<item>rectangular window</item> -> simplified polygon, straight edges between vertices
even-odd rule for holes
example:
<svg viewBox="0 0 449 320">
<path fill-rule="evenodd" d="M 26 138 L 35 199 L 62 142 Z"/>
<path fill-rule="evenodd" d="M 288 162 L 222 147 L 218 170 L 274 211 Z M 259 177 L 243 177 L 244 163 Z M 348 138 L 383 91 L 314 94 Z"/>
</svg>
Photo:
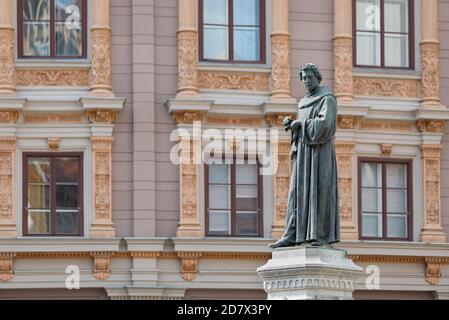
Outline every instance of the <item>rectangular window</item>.
<svg viewBox="0 0 449 320">
<path fill-rule="evenodd" d="M 82 154 L 39 154 L 25 153 L 23 159 L 23 223 L 25 236 L 81 236 L 83 232 L 82 229 L 83 213 Z"/>
<path fill-rule="evenodd" d="M 354 65 L 360 67 L 395 68 L 406 69 L 410 69 L 414 68 L 414 27 L 413 0 L 354 0 L 353 18 L 354 38 L 355 43 L 354 48 Z"/>
<path fill-rule="evenodd" d="M 86 58 L 87 36 L 87 0 L 18 0 L 18 42 L 19 58 Z"/>
<path fill-rule="evenodd" d="M 411 161 L 376 159 L 359 159 L 359 227 L 361 239 L 376 240 L 412 240 L 412 182 L 411 184 L 412 174 Z"/>
<path fill-rule="evenodd" d="M 235 164 L 235 160 L 233 164 L 213 164 L 205 166 L 206 186 L 206 227 L 208 236 L 231 236 L 254 237 L 262 236 L 262 177 L 258 174 L 259 166 L 256 164 Z"/>
<path fill-rule="evenodd" d="M 200 61 L 234 62 L 265 63 L 265 0 L 199 0 L 200 50 Z"/>
</svg>

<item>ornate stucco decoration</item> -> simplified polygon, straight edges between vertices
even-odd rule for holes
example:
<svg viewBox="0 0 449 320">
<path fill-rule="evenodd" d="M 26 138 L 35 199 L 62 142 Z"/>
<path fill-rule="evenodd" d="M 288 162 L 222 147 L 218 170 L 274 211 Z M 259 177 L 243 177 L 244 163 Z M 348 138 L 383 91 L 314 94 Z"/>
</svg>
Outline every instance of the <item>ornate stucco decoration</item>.
<svg viewBox="0 0 449 320">
<path fill-rule="evenodd" d="M 352 37 L 339 37 L 334 39 L 333 43 L 334 49 L 334 67 L 335 65 L 334 74 L 335 72 L 334 90 L 337 97 L 346 100 L 351 100 L 353 95 L 353 86 L 352 63 L 353 58 L 352 53 L 353 48 L 352 45 Z"/>
<path fill-rule="evenodd" d="M 102 110 L 95 110 L 87 111 L 87 115 L 89 119 L 92 123 L 99 124 L 110 124 L 114 123 L 118 116 L 118 111 L 109 110 L 105 110 L 101 109 Z"/>
<path fill-rule="evenodd" d="M 51 114 L 23 114 L 23 120 L 25 124 L 34 124 L 57 123 L 63 123 L 68 124 L 83 123 L 84 119 L 84 115 L 75 113 L 76 114 L 60 113 L 62 114 L 53 113 Z"/>
<path fill-rule="evenodd" d="M 367 130 L 393 131 L 404 131 L 411 132 L 417 130 L 413 121 L 386 120 L 363 119 L 361 119 L 360 129 Z"/>
<path fill-rule="evenodd" d="M 352 116 L 348 116 L 344 115 L 346 116 L 338 116 L 337 121 L 337 128 L 340 129 L 359 129 L 360 127 L 360 121 L 361 123 L 360 117 Z"/>
<path fill-rule="evenodd" d="M 103 281 L 107 279 L 110 275 L 110 268 L 111 258 L 112 254 L 108 252 L 95 252 L 90 254 L 93 258 L 93 265 L 94 263 L 93 272 L 93 276 L 97 279 Z"/>
<path fill-rule="evenodd" d="M 435 120 L 421 119 L 419 120 L 418 120 L 416 125 L 420 132 L 427 133 L 443 133 L 444 128 L 445 124 L 445 121 L 441 120 Z"/>
<path fill-rule="evenodd" d="M 181 275 L 184 280 L 188 281 L 192 281 L 197 277 L 198 271 L 198 260 L 202 257 L 202 253 L 190 252 L 178 252 L 178 257 L 181 261 Z"/>
<path fill-rule="evenodd" d="M 205 118 L 205 114 L 201 112 L 189 111 L 181 111 L 177 112 L 174 112 L 171 114 L 175 121 L 179 124 L 191 124 L 198 121 L 203 122 Z"/>
<path fill-rule="evenodd" d="M 271 37 L 272 59 L 272 69 L 271 80 L 272 88 L 271 90 L 273 99 L 280 98 L 292 98 L 290 93 L 291 89 L 290 62 L 290 36 L 287 32 L 283 34 L 272 34 Z M 261 81 L 261 85 L 265 83 Z"/>
<path fill-rule="evenodd" d="M 0 138 L 0 238 L 7 238 L 16 237 L 17 233 L 14 218 L 13 204 L 14 194 L 13 182 L 14 168 L 14 152 L 16 140 L 15 138 L 8 138 Z"/>
<path fill-rule="evenodd" d="M 286 116 L 291 116 L 294 120 L 296 116 L 296 114 L 295 113 L 271 113 L 267 114 L 265 119 L 267 123 L 270 127 L 278 127 L 283 128 L 283 122 Z"/>
<path fill-rule="evenodd" d="M 30 69 L 17 69 L 17 85 L 22 86 L 89 86 L 89 70 L 52 70 Z"/>
<path fill-rule="evenodd" d="M 380 145 L 381 153 L 384 156 L 390 156 L 392 151 L 393 145 L 391 144 L 382 144 Z"/>
<path fill-rule="evenodd" d="M 245 72 L 232 72 L 199 71 L 199 85 L 201 89 L 226 89 L 237 90 L 260 91 L 268 91 L 268 74 L 261 73 Z"/>
<path fill-rule="evenodd" d="M 52 151 L 56 151 L 59 150 L 60 143 L 60 139 L 58 138 L 48 138 L 47 143 L 48 141 L 48 149 Z"/>
<path fill-rule="evenodd" d="M 3 124 L 15 124 L 17 121 L 19 117 L 19 111 L 11 110 L 0 110 L 0 123 Z"/>
<path fill-rule="evenodd" d="M 370 96 L 393 97 L 416 98 L 420 98 L 420 81 L 412 79 L 394 79 L 376 78 L 358 77 L 354 77 L 354 94 L 362 96 Z"/>
<path fill-rule="evenodd" d="M 0 94 L 13 95 L 15 92 L 16 80 L 16 76 L 14 64 L 14 31 L 13 27 L 5 27 L 4 25 L 0 27 Z M 3 6 L 7 2 L 9 2 L 9 0 L 2 2 L 0 6 L 0 10 L 4 10 Z M 0 21 L 0 25 L 2 25 L 2 21 Z M 12 10 L 11 15 L 12 17 Z"/>
<path fill-rule="evenodd" d="M 226 126 L 237 126 L 256 127 L 260 127 L 262 123 L 262 118 L 256 118 L 252 117 L 250 118 L 236 117 L 214 116 L 208 116 L 207 119 L 207 124 L 209 125 Z"/>
<path fill-rule="evenodd" d="M 439 67 L 439 46 L 438 42 L 428 42 L 421 42 L 421 52 L 422 74 L 422 104 L 427 105 L 439 105 L 440 100 L 439 97 L 439 88 L 440 84 Z"/>
<path fill-rule="evenodd" d="M 0 281 L 5 282 L 6 282 L 10 281 L 13 277 L 13 261 L 16 255 L 15 253 L 0 253 Z"/>
</svg>

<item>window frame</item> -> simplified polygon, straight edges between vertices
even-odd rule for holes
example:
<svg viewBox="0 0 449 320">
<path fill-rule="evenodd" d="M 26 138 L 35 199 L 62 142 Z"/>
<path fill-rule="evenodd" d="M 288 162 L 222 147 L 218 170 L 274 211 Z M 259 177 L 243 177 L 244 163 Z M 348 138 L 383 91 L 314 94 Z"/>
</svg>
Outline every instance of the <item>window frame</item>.
<svg viewBox="0 0 449 320">
<path fill-rule="evenodd" d="M 23 236 L 26 237 L 84 237 L 84 181 L 84 167 L 83 162 L 84 156 L 82 152 L 60 152 L 56 153 L 46 152 L 24 152 L 22 156 L 22 216 Z M 56 234 L 56 187 L 55 163 L 54 159 L 64 157 L 79 158 L 79 171 L 78 176 L 79 186 L 78 190 L 79 208 L 79 233 L 75 234 Z M 51 205 L 50 212 L 50 220 L 51 222 L 49 234 L 28 234 L 28 210 L 27 206 L 28 198 L 28 179 L 27 170 L 28 172 L 27 159 L 30 157 L 34 157 L 51 158 L 51 164 L 50 168 L 51 172 L 50 193 L 51 194 L 50 201 Z"/>
<path fill-rule="evenodd" d="M 257 187 L 258 197 L 257 201 L 258 205 L 258 235 L 236 235 L 236 228 L 237 227 L 236 220 L 237 213 L 236 204 L 236 166 L 241 164 L 236 163 L 236 156 L 234 155 L 232 159 L 232 163 L 227 163 L 224 157 L 222 164 L 230 165 L 231 167 L 230 179 L 231 193 L 231 234 L 227 235 L 223 235 L 209 234 L 209 164 L 204 164 L 205 207 L 205 235 L 208 237 L 236 238 L 258 238 L 263 237 L 263 177 L 260 173 L 261 169 L 261 165 L 260 161 L 256 160 L 257 170 L 258 170 L 257 179 Z M 244 161 L 248 160 L 248 156 L 244 156 Z"/>
<path fill-rule="evenodd" d="M 413 159 L 391 159 L 367 157 L 358 157 L 358 184 L 357 188 L 358 192 L 358 222 L 359 240 L 391 241 L 413 241 L 413 163 Z M 407 238 L 395 238 L 387 236 L 387 208 L 386 175 L 386 164 L 403 164 L 407 166 L 407 211 Z M 382 237 L 371 237 L 363 236 L 362 223 L 362 163 L 373 163 L 382 164 Z"/>
<path fill-rule="evenodd" d="M 352 26 L 353 48 L 353 66 L 359 68 L 381 69 L 400 70 L 415 70 L 415 41 L 414 37 L 415 33 L 415 23 L 414 4 L 414 0 L 408 0 L 408 24 L 409 30 L 408 34 L 409 46 L 409 67 L 397 67 L 385 66 L 385 36 L 384 15 L 385 17 L 384 8 L 384 0 L 380 0 L 380 51 L 380 55 L 381 61 L 380 66 L 368 65 L 361 65 L 357 64 L 357 23 L 356 6 L 357 0 L 352 0 Z"/>
<path fill-rule="evenodd" d="M 25 56 L 23 50 L 24 50 L 23 45 L 23 0 L 17 0 L 17 46 L 18 50 L 17 54 L 19 59 L 24 59 L 63 60 L 70 60 L 87 59 L 87 40 L 88 32 L 87 34 L 88 21 L 88 11 L 89 9 L 87 0 L 80 0 L 83 7 L 81 18 L 82 32 L 82 52 L 81 56 L 57 56 L 56 53 L 56 30 L 55 32 L 56 25 L 54 8 L 56 0 L 50 0 L 50 22 L 49 20 L 50 28 L 50 55 L 46 56 Z"/>
<path fill-rule="evenodd" d="M 266 31 L 266 0 L 259 0 L 259 60 L 234 60 L 234 41 L 233 4 L 233 0 L 227 0 L 228 4 L 228 44 L 228 59 L 224 60 L 216 59 L 208 59 L 204 58 L 204 39 L 203 2 L 205 0 L 198 0 L 198 22 L 199 28 L 198 32 L 199 54 L 199 61 L 202 62 L 225 63 L 248 64 L 266 64 L 266 39 L 265 35 Z"/>
</svg>

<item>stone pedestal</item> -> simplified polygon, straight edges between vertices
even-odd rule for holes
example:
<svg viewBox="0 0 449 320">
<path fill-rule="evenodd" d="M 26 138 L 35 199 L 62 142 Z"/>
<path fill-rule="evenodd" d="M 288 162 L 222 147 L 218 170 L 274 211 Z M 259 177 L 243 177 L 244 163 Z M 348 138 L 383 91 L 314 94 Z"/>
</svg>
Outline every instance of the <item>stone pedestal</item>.
<svg viewBox="0 0 449 320">
<path fill-rule="evenodd" d="M 362 273 L 362 268 L 354 264 L 352 260 L 348 259 L 346 251 L 329 247 L 299 246 L 275 249 L 270 260 L 263 266 L 256 270 L 263 280 L 264 289 L 268 294 L 268 300 L 320 300 L 318 299 L 348 300 L 352 299 L 352 294 L 355 289 L 357 279 Z"/>
</svg>

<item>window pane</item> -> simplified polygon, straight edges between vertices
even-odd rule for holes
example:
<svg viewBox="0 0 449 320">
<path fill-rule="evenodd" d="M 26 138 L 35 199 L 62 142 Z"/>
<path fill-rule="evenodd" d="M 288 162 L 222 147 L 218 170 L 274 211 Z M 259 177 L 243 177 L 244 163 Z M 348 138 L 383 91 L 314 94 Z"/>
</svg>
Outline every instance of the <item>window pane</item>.
<svg viewBox="0 0 449 320">
<path fill-rule="evenodd" d="M 408 0 L 385 0 L 384 4 L 385 18 L 385 32 L 397 32 L 408 33 Z"/>
<path fill-rule="evenodd" d="M 220 183 L 229 184 L 230 182 L 230 166 L 225 164 L 220 165 L 218 164 L 213 164 L 208 167 L 209 171 L 208 173 L 209 175 L 209 183 Z"/>
<path fill-rule="evenodd" d="M 29 157 L 27 160 L 27 175 L 28 183 L 50 183 L 50 158 Z"/>
<path fill-rule="evenodd" d="M 259 0 L 233 0 L 233 11 L 234 25 L 246 25 L 259 26 Z"/>
<path fill-rule="evenodd" d="M 362 211 L 367 212 L 382 212 L 382 189 L 362 188 Z"/>
<path fill-rule="evenodd" d="M 82 12 L 82 0 L 55 0 L 55 16 L 57 21 L 61 21 L 75 24 L 81 22 Z"/>
<path fill-rule="evenodd" d="M 362 187 L 382 187 L 382 165 L 379 163 L 362 163 Z"/>
<path fill-rule="evenodd" d="M 386 167 L 386 173 L 387 187 L 392 188 L 406 188 L 407 184 L 407 166 L 404 164 L 387 164 Z"/>
<path fill-rule="evenodd" d="M 408 35 L 396 34 L 385 34 L 385 66 L 390 67 L 409 67 L 409 39 Z"/>
<path fill-rule="evenodd" d="M 77 183 L 79 176 L 79 162 L 78 158 L 56 158 L 56 182 L 68 182 Z"/>
<path fill-rule="evenodd" d="M 57 210 L 56 213 L 56 233 L 59 234 L 79 234 L 79 216 L 78 211 L 63 211 Z"/>
<path fill-rule="evenodd" d="M 362 235 L 366 237 L 382 237 L 382 215 L 380 214 L 374 214 L 362 213 Z"/>
<path fill-rule="evenodd" d="M 244 236 L 257 236 L 258 234 L 258 213 L 256 212 L 237 212 L 236 230 L 237 234 L 237 235 Z"/>
<path fill-rule="evenodd" d="M 241 165 L 236 165 L 236 183 L 239 184 L 257 184 L 257 165 L 243 164 Z"/>
<path fill-rule="evenodd" d="M 260 60 L 259 27 L 235 27 L 234 30 L 234 59 L 244 61 L 256 61 Z"/>
<path fill-rule="evenodd" d="M 388 214 L 387 219 L 387 236 L 391 238 L 407 238 L 407 216 L 402 214 L 403 215 L 398 215 Z"/>
<path fill-rule="evenodd" d="M 376 66 L 380 66 L 381 62 L 381 55 L 380 34 L 378 33 L 362 32 L 358 31 L 357 34 L 357 64 L 359 65 Z"/>
<path fill-rule="evenodd" d="M 387 212 L 396 213 L 406 213 L 407 211 L 407 192 L 406 190 L 396 189 L 387 189 Z"/>
<path fill-rule="evenodd" d="M 203 0 L 203 8 L 204 12 L 203 19 L 205 24 L 215 24 L 228 25 L 228 7 L 227 9 L 228 0 Z"/>
<path fill-rule="evenodd" d="M 26 20 L 35 20 L 33 21 L 40 20 L 49 20 L 50 18 L 50 11 L 49 0 L 21 0 L 19 1 L 23 1 L 23 19 Z"/>
<path fill-rule="evenodd" d="M 28 218 L 27 222 L 28 226 L 28 234 L 49 234 L 50 232 L 50 211 L 38 210 L 29 210 L 28 213 Z"/>
<path fill-rule="evenodd" d="M 51 207 L 50 200 L 50 185 L 40 184 L 29 184 L 28 187 L 28 205 L 27 203 L 28 208 L 37 209 L 48 209 Z"/>
<path fill-rule="evenodd" d="M 50 27 L 49 23 L 43 22 L 24 22 L 23 31 L 23 52 L 25 56 L 50 56 Z"/>
<path fill-rule="evenodd" d="M 228 209 L 231 207 L 230 200 L 230 186 L 214 185 L 210 185 L 209 188 L 209 208 L 216 209 Z"/>
<path fill-rule="evenodd" d="M 204 39 L 203 43 L 204 51 L 204 59 L 224 60 L 228 60 L 228 27 L 212 26 L 204 26 Z"/>
<path fill-rule="evenodd" d="M 74 57 L 82 55 L 82 33 L 81 28 L 77 29 L 70 27 L 73 25 L 66 23 L 60 22 L 56 24 L 56 55 L 61 56 L 74 56 Z"/>
<path fill-rule="evenodd" d="M 257 210 L 258 208 L 258 200 L 257 195 L 258 191 L 257 186 L 237 186 L 236 189 L 236 204 L 237 210 Z"/>
<path fill-rule="evenodd" d="M 63 184 L 65 185 L 58 184 L 56 187 L 56 202 L 57 208 L 78 208 L 78 186 L 76 185 L 69 185 Z"/>
<path fill-rule="evenodd" d="M 374 31 L 380 31 L 380 0 L 357 0 L 356 5 L 357 30 Z"/>
<path fill-rule="evenodd" d="M 230 222 L 230 212 L 228 211 L 210 211 L 209 216 L 209 232 L 210 234 L 221 235 L 228 235 L 231 233 Z"/>
</svg>

